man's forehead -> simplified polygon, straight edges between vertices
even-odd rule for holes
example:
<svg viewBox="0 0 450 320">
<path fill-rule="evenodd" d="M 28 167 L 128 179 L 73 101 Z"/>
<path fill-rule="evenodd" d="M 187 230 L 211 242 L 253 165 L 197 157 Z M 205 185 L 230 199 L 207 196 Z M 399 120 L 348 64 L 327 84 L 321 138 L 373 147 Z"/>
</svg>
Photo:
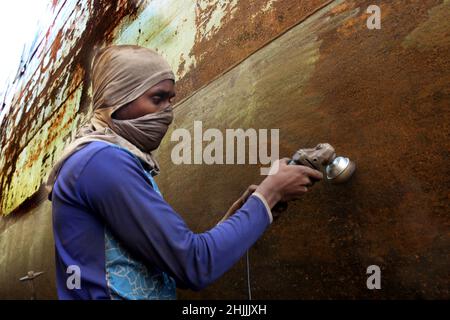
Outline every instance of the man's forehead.
<svg viewBox="0 0 450 320">
<path fill-rule="evenodd" d="M 147 92 L 147 93 L 152 94 L 159 93 L 159 94 L 163 93 L 170 94 L 175 94 L 175 89 L 174 82 L 171 80 L 164 80 L 150 88 Z"/>
</svg>

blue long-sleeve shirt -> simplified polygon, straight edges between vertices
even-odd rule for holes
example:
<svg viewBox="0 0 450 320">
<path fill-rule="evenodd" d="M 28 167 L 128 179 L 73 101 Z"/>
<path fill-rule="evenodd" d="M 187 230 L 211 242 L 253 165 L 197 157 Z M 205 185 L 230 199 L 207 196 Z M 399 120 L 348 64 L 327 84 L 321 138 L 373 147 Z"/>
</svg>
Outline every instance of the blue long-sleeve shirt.
<svg viewBox="0 0 450 320">
<path fill-rule="evenodd" d="M 101 141 L 91 143 L 72 155 L 63 165 L 53 189 L 52 202 L 58 297 L 62 299 L 168 299 L 175 298 L 175 286 L 199 290 L 212 283 L 235 264 L 262 234 L 271 222 L 271 213 L 263 197 L 257 194 L 250 197 L 240 210 L 228 219 L 206 232 L 197 234 L 191 231 L 184 221 L 162 197 L 151 175 L 144 170 L 139 160 L 126 150 Z"/>
</svg>

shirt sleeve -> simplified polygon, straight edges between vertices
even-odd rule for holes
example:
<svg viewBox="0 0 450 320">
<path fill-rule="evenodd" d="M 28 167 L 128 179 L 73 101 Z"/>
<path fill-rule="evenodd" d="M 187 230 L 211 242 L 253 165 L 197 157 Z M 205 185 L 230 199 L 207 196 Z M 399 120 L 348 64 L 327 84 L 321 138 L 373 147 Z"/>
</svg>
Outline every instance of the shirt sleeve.
<svg viewBox="0 0 450 320">
<path fill-rule="evenodd" d="M 97 152 L 85 166 L 77 182 L 77 192 L 90 211 L 98 215 L 131 253 L 137 254 L 146 263 L 157 267 L 174 277 L 179 287 L 187 287 L 194 290 L 200 290 L 212 283 L 233 266 L 256 241 L 271 223 L 270 209 L 259 196 L 252 195 L 242 207 L 230 218 L 204 233 L 193 233 L 181 217 L 152 187 L 145 173 L 133 157 L 120 149 L 108 147 Z"/>
</svg>

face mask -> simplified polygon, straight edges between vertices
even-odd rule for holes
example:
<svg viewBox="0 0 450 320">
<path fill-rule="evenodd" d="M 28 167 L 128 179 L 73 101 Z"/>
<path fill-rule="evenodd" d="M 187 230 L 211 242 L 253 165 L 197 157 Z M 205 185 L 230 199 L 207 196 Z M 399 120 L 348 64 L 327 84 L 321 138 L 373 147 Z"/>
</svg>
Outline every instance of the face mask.
<svg viewBox="0 0 450 320">
<path fill-rule="evenodd" d="M 111 129 L 144 152 L 150 152 L 158 148 L 159 145 L 173 119 L 173 114 L 172 107 L 168 107 L 155 113 L 150 113 L 141 117 L 133 119 L 123 120 L 112 119 L 112 127 Z"/>
</svg>

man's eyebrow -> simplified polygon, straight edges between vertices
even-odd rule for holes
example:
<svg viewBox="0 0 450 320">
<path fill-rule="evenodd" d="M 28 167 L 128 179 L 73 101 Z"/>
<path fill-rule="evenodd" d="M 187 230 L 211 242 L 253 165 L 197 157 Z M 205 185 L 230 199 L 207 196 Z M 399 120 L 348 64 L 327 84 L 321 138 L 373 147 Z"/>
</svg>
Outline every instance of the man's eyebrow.
<svg viewBox="0 0 450 320">
<path fill-rule="evenodd" d="M 168 91 L 161 89 L 158 90 L 150 93 L 152 95 L 159 95 L 163 96 L 170 95 L 168 96 L 172 97 L 176 96 L 176 93 L 173 91 Z"/>
</svg>

